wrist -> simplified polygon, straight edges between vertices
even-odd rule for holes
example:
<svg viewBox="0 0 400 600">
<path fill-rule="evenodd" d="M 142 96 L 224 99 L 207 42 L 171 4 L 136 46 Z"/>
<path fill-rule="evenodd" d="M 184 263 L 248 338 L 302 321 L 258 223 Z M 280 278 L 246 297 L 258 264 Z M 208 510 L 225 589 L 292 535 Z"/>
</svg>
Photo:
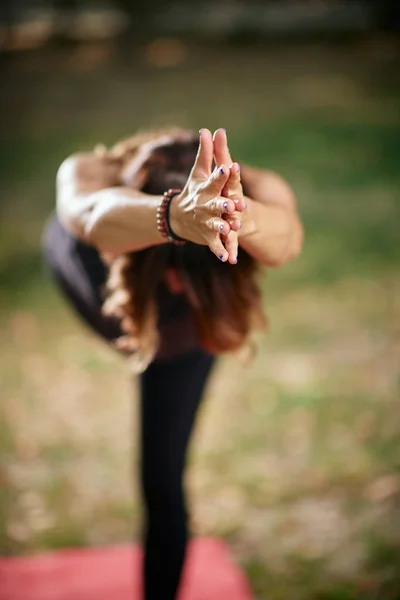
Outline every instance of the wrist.
<svg viewBox="0 0 400 600">
<path fill-rule="evenodd" d="M 166 238 L 168 242 L 177 245 L 185 243 L 186 239 L 176 234 L 171 225 L 171 217 L 170 212 L 172 200 L 177 196 L 181 194 L 181 190 L 179 189 L 169 188 L 163 195 L 162 200 L 157 209 L 157 228 L 162 237 Z M 174 216 L 174 222 L 176 226 L 179 221 Z"/>
<path fill-rule="evenodd" d="M 182 208 L 183 192 L 182 192 L 171 199 L 169 207 L 169 224 L 173 234 L 180 238 L 184 238 L 184 227 L 182 222 L 182 218 L 183 212 Z"/>
</svg>

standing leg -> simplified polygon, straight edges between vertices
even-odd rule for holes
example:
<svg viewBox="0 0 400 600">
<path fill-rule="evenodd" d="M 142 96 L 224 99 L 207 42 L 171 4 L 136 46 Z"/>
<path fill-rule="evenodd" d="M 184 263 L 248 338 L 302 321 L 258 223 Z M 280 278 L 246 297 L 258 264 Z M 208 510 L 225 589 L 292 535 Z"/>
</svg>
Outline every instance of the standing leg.
<svg viewBox="0 0 400 600">
<path fill-rule="evenodd" d="M 200 403 L 204 388 L 214 360 L 212 356 L 198 349 L 166 362 L 154 361 L 141 377 L 141 476 L 146 512 L 144 576 L 145 596 L 146 600 L 175 600 L 184 561 L 187 540 L 187 513 L 182 481 L 187 447 L 194 422 L 197 409 Z"/>
</svg>

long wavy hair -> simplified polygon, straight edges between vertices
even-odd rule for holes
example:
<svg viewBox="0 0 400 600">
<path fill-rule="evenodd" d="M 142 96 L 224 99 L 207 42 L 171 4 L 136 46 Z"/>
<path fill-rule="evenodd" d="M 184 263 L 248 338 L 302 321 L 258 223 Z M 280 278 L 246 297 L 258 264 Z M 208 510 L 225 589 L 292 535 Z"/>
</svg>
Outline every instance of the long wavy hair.
<svg viewBox="0 0 400 600">
<path fill-rule="evenodd" d="M 117 346 L 130 354 L 133 369 L 137 372 L 143 371 L 156 354 L 158 347 L 157 319 L 158 315 L 157 296 L 160 285 L 166 282 L 166 272 L 173 270 L 177 279 L 181 284 L 189 304 L 198 342 L 204 349 L 217 354 L 237 350 L 249 341 L 249 336 L 254 326 L 264 326 L 266 322 L 262 308 L 261 295 L 257 276 L 258 264 L 243 248 L 239 249 L 238 264 L 234 266 L 220 262 L 206 246 L 187 243 L 183 245 L 162 244 L 123 255 L 111 261 L 107 285 L 108 295 L 103 307 L 105 314 L 120 318 L 123 334 L 117 342 Z M 108 150 L 101 146 L 97 151 L 120 164 L 118 184 L 131 187 L 152 195 L 160 195 L 168 188 L 184 188 L 196 155 L 199 139 L 193 132 L 183 129 L 171 128 L 166 130 L 145 132 L 125 140 Z"/>
</svg>

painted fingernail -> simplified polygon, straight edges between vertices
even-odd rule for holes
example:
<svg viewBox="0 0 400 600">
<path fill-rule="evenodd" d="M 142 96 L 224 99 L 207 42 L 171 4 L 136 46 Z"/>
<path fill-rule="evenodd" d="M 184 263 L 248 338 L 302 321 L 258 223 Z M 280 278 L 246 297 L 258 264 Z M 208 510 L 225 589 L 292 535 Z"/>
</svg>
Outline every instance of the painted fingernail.
<svg viewBox="0 0 400 600">
<path fill-rule="evenodd" d="M 226 212 L 228 209 L 228 202 L 224 202 L 223 207 Z"/>
<path fill-rule="evenodd" d="M 240 167 L 239 163 L 236 163 L 236 171 L 239 172 L 240 172 Z"/>
<path fill-rule="evenodd" d="M 222 262 L 223 258 L 223 255 L 221 254 L 220 253 L 219 258 Z"/>
<path fill-rule="evenodd" d="M 225 174 L 225 171 L 223 167 L 219 167 L 221 168 L 219 170 L 220 174 Z"/>
<path fill-rule="evenodd" d="M 221 224 L 219 228 L 220 232 L 223 232 L 224 230 L 224 224 Z"/>
</svg>

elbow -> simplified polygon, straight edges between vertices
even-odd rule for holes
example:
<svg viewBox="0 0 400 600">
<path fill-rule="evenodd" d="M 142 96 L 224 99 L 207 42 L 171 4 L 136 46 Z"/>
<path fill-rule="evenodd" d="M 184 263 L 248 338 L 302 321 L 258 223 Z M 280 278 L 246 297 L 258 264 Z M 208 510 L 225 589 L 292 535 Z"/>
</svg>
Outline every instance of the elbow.
<svg viewBox="0 0 400 600">
<path fill-rule="evenodd" d="M 88 215 L 86 220 L 82 225 L 82 237 L 86 244 L 99 248 L 105 251 L 110 250 L 106 246 L 107 237 L 103 234 L 104 225 L 103 220 L 98 216 L 96 209 Z"/>
<path fill-rule="evenodd" d="M 84 225 L 81 237 L 82 241 L 88 245 L 93 247 L 103 254 L 117 256 L 125 251 L 125 248 L 116 242 L 116 240 L 110 237 L 106 224 L 101 220 L 94 218 L 89 218 Z"/>
<path fill-rule="evenodd" d="M 82 197 L 77 194 L 75 182 L 75 170 L 76 166 L 74 157 L 70 157 L 62 163 L 58 171 L 56 182 L 56 213 L 59 220 L 66 230 L 76 237 L 84 241 L 84 223 L 86 218 L 87 208 L 87 201 Z"/>
<path fill-rule="evenodd" d="M 77 238 L 84 241 L 84 228 L 82 222 L 81 216 L 73 213 L 73 212 L 64 206 L 62 202 L 57 202 L 56 207 L 56 213 L 58 218 L 60 222 L 67 231 Z"/>
<path fill-rule="evenodd" d="M 112 235 L 113 229 L 113 224 L 109 219 L 115 207 L 111 198 L 104 197 L 101 202 L 97 202 L 93 209 L 87 212 L 84 219 L 81 223 L 82 231 L 81 238 L 86 244 L 96 248 L 101 252 L 116 255 L 123 253 L 125 249 L 122 244 L 119 236 Z"/>
<path fill-rule="evenodd" d="M 283 267 L 286 263 L 295 258 L 290 255 L 285 253 L 275 257 L 276 256 L 270 256 L 266 257 L 264 261 L 261 261 L 263 265 L 269 268 L 276 269 Z"/>
<path fill-rule="evenodd" d="M 287 255 L 287 261 L 297 259 L 301 253 L 303 248 L 304 238 L 304 229 L 302 224 L 297 217 L 295 222 Z"/>
<path fill-rule="evenodd" d="M 267 267 L 276 269 L 282 267 L 287 263 L 298 258 L 302 250 L 304 238 L 304 229 L 297 215 L 286 232 L 282 237 L 282 242 L 281 251 L 276 253 L 275 255 L 269 255 L 263 263 Z"/>
</svg>

